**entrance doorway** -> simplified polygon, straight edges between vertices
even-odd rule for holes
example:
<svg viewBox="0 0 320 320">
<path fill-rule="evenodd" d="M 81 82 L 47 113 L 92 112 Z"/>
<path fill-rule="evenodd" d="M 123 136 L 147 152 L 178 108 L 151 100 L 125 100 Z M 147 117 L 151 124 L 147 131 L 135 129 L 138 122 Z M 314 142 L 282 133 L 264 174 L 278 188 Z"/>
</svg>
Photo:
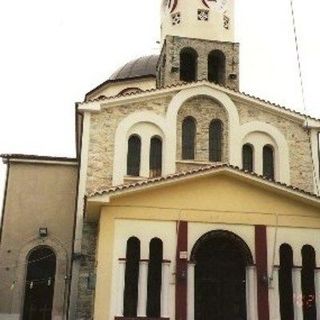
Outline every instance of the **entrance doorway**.
<svg viewBox="0 0 320 320">
<path fill-rule="evenodd" d="M 54 285 L 56 266 L 56 257 L 54 252 L 49 247 L 41 246 L 32 250 L 28 257 L 27 272 L 25 290 L 25 295 L 23 316 L 23 320 L 51 320 L 54 291 Z"/>
<path fill-rule="evenodd" d="M 192 258 L 195 263 L 195 320 L 247 320 L 246 301 L 246 266 L 252 264 L 252 256 L 250 250 L 247 246 L 244 241 L 234 234 L 226 231 L 212 231 L 200 238 L 193 249 Z"/>
</svg>

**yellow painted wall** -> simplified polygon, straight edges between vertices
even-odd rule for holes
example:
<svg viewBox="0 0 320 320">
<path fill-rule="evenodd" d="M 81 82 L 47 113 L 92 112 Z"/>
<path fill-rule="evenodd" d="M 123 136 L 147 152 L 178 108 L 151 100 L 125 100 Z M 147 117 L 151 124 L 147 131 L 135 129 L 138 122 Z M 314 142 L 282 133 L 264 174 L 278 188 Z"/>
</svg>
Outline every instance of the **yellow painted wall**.
<svg viewBox="0 0 320 320">
<path fill-rule="evenodd" d="M 299 200 L 252 180 L 223 173 L 218 174 L 190 179 L 182 182 L 156 188 L 152 188 L 138 192 L 134 192 L 114 198 L 101 209 L 100 222 L 99 242 L 96 297 L 95 302 L 95 319 L 111 319 L 113 315 L 109 313 L 111 292 L 112 268 L 112 255 L 115 219 L 130 219 L 162 221 L 169 221 L 186 220 L 190 222 L 210 223 L 215 224 L 249 225 L 263 224 L 269 226 L 275 226 L 278 222 L 278 226 L 293 228 L 307 228 L 320 229 L 320 210 L 315 203 Z"/>
</svg>

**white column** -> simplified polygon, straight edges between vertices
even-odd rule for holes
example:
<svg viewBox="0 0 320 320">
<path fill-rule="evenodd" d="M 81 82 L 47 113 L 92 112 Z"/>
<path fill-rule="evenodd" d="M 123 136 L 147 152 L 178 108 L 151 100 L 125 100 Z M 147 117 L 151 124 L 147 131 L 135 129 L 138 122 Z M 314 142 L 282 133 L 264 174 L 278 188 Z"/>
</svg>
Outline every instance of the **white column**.
<svg viewBox="0 0 320 320">
<path fill-rule="evenodd" d="M 147 137 L 143 136 L 141 139 L 141 158 L 140 165 L 141 163 L 140 172 L 140 176 L 143 177 L 149 177 L 150 174 L 149 169 L 149 162 L 150 144 L 150 138 L 148 135 Z"/>
<path fill-rule="evenodd" d="M 257 315 L 257 290 L 256 271 L 256 267 L 254 266 L 248 266 L 246 269 L 246 279 L 247 307 L 247 320 L 255 320 L 258 318 Z"/>
<path fill-rule="evenodd" d="M 263 146 L 259 143 L 254 146 L 254 172 L 261 175 L 263 174 Z"/>
<path fill-rule="evenodd" d="M 302 297 L 301 280 L 301 268 L 299 267 L 294 267 L 292 270 L 293 291 L 294 314 L 294 320 L 303 320 L 303 301 Z"/>
<path fill-rule="evenodd" d="M 189 320 L 194 320 L 194 307 L 195 300 L 194 302 L 195 292 L 195 264 L 193 263 L 189 263 L 188 266 L 188 284 L 187 293 L 188 297 L 187 302 L 188 303 L 187 318 Z"/>
<path fill-rule="evenodd" d="M 316 269 L 315 272 L 315 299 L 317 314 L 317 319 L 320 319 L 320 270 L 318 269 Z"/>
<path fill-rule="evenodd" d="M 161 317 L 164 318 L 169 318 L 168 306 L 169 296 L 169 292 L 170 272 L 170 262 L 163 262 L 162 265 L 162 275 L 161 294 Z"/>
<path fill-rule="evenodd" d="M 121 317 L 122 316 L 123 316 L 124 295 L 125 279 L 125 271 L 126 261 L 124 260 L 120 261 L 119 262 L 119 277 L 118 281 L 119 285 L 118 290 L 118 302 L 117 315 Z"/>
<path fill-rule="evenodd" d="M 270 310 L 271 320 L 280 320 L 280 305 L 279 284 L 279 267 L 273 267 L 272 277 L 269 288 L 270 302 Z"/>
<path fill-rule="evenodd" d="M 140 263 L 139 272 L 138 293 L 138 309 L 137 311 L 138 317 L 146 317 L 147 296 L 147 282 L 148 262 L 146 261 L 141 261 Z"/>
</svg>

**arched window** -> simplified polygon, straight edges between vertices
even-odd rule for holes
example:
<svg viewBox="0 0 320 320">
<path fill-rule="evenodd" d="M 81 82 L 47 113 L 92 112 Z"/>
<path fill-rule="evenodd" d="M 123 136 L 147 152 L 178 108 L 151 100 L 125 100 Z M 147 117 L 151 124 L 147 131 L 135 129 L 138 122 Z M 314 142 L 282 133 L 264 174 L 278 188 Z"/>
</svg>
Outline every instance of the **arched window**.
<svg viewBox="0 0 320 320">
<path fill-rule="evenodd" d="M 32 250 L 29 255 L 27 263 L 27 271 L 25 289 L 25 295 L 23 317 L 24 320 L 32 320 L 36 319 L 51 320 L 54 291 L 55 276 L 56 270 L 56 255 L 49 247 L 41 246 Z"/>
<path fill-rule="evenodd" d="M 280 257 L 279 280 L 279 284 L 280 304 L 280 308 L 281 320 L 290 320 L 294 319 L 293 291 L 292 278 L 293 256 L 293 252 L 291 247 L 287 244 L 282 244 L 280 248 Z"/>
<path fill-rule="evenodd" d="M 243 169 L 249 171 L 249 172 L 253 172 L 253 147 L 249 144 L 245 144 L 242 149 L 242 155 Z"/>
<path fill-rule="evenodd" d="M 182 127 L 182 159 L 187 160 L 191 160 L 195 158 L 195 147 L 196 127 L 196 123 L 194 118 L 192 117 L 187 117 L 183 120 Z"/>
<path fill-rule="evenodd" d="M 140 168 L 141 148 L 141 141 L 140 137 L 136 135 L 131 135 L 128 141 L 127 166 L 127 175 L 130 176 L 139 176 L 140 174 Z"/>
<path fill-rule="evenodd" d="M 161 239 L 155 238 L 150 241 L 149 252 L 149 263 L 148 274 L 147 297 L 147 317 L 152 318 L 160 318 L 161 308 L 161 294 L 162 272 L 163 249 L 163 245 Z"/>
<path fill-rule="evenodd" d="M 313 247 L 309 245 L 305 245 L 302 249 L 302 261 L 301 282 L 302 286 L 303 308 L 303 316 L 304 320 L 317 320 L 316 313 L 316 301 L 315 290 L 314 275 L 316 266 L 315 257 L 315 251 Z"/>
<path fill-rule="evenodd" d="M 192 82 L 197 80 L 197 65 L 198 55 L 196 51 L 194 49 L 190 48 L 185 48 L 181 50 L 180 55 L 180 80 L 183 81 L 188 82 Z"/>
<path fill-rule="evenodd" d="M 211 121 L 209 128 L 209 161 L 217 162 L 221 161 L 222 157 L 222 147 L 223 129 L 223 125 L 221 121 L 217 119 Z"/>
<path fill-rule="evenodd" d="M 265 145 L 263 149 L 263 176 L 268 177 L 266 178 L 274 180 L 274 150 L 272 146 L 268 145 Z"/>
<path fill-rule="evenodd" d="M 137 317 L 138 292 L 139 265 L 140 259 L 140 243 L 139 239 L 135 237 L 131 237 L 127 242 L 126 263 L 125 278 L 124 301 L 124 317 Z"/>
<path fill-rule="evenodd" d="M 161 176 L 162 166 L 162 141 L 160 138 L 156 137 L 152 137 L 150 145 L 149 168 L 150 166 L 150 177 L 156 177 Z"/>
<path fill-rule="evenodd" d="M 219 50 L 215 50 L 211 52 L 210 53 L 208 57 L 208 80 L 217 84 L 224 84 L 225 82 L 225 71 L 226 59 L 224 53 Z"/>
</svg>

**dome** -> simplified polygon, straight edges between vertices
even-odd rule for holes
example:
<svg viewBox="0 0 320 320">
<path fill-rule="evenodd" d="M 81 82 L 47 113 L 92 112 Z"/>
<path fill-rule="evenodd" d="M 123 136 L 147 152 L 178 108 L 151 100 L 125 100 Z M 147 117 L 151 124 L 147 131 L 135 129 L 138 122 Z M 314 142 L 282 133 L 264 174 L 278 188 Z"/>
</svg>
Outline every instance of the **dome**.
<svg viewBox="0 0 320 320">
<path fill-rule="evenodd" d="M 109 80 L 116 80 L 127 79 L 146 76 L 156 76 L 156 68 L 159 57 L 159 55 L 151 55 L 147 56 L 141 57 L 140 58 L 133 60 L 129 62 L 112 74 Z"/>
</svg>

